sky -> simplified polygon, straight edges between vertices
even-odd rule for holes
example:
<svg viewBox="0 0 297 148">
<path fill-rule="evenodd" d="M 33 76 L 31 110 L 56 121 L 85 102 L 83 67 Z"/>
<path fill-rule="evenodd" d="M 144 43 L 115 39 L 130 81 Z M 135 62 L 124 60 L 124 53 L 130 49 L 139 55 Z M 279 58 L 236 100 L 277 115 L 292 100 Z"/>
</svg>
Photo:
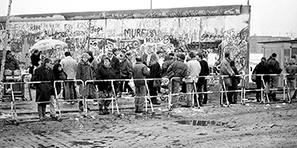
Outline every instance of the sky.
<svg viewBox="0 0 297 148">
<path fill-rule="evenodd" d="M 297 37 L 297 21 L 296 17 L 297 13 L 297 0 L 250 0 L 251 10 L 251 35 L 266 36 L 276 36 Z M 26 14 L 54 13 L 71 12 L 98 11 L 119 10 L 150 9 L 150 0 L 13 0 L 11 10 L 11 15 Z M 152 0 L 152 9 L 165 8 L 194 7 L 207 6 L 230 5 L 247 5 L 247 0 Z M 8 6 L 9 0 L 0 0 L 0 16 L 6 16 L 8 12 Z"/>
</svg>

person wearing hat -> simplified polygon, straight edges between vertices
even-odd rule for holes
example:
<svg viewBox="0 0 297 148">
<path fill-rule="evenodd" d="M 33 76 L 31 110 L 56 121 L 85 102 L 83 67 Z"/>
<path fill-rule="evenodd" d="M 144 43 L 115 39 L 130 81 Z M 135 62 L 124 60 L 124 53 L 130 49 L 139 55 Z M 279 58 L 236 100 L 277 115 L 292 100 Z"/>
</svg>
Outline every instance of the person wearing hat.
<svg viewBox="0 0 297 148">
<path fill-rule="evenodd" d="M 282 72 L 282 68 L 281 70 L 279 62 L 276 60 L 277 54 L 275 53 L 273 53 L 267 62 L 268 70 L 269 70 L 269 74 L 279 74 Z M 274 89 L 278 87 L 279 76 L 270 76 L 270 89 Z M 276 98 L 276 92 L 275 90 L 271 90 L 269 96 L 270 94 L 270 98 L 274 101 L 278 101 L 279 99 Z"/>
<path fill-rule="evenodd" d="M 183 82 L 182 83 L 182 79 L 186 77 L 187 73 L 187 66 L 184 62 L 185 58 L 185 55 L 183 54 L 178 54 L 177 56 L 177 60 L 172 63 L 168 68 L 166 73 L 168 74 L 164 77 L 166 77 L 173 80 L 170 82 L 172 82 L 171 86 L 172 86 L 170 89 L 173 94 L 180 93 L 180 88 Z M 180 95 L 173 95 L 172 98 L 172 107 L 175 107 L 179 104 L 177 104 L 179 96 Z"/>
</svg>

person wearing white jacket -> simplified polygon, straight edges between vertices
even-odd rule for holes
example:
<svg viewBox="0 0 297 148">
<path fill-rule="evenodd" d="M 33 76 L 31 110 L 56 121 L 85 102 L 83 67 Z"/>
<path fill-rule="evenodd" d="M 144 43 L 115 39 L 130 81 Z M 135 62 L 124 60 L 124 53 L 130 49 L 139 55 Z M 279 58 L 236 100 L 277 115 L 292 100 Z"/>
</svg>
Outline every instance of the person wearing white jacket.
<svg viewBox="0 0 297 148">
<path fill-rule="evenodd" d="M 71 53 L 68 51 L 66 52 L 65 53 L 65 58 L 61 60 L 60 64 L 61 64 L 64 71 L 67 75 L 67 80 L 74 80 L 76 78 L 77 62 L 76 60 L 71 57 Z M 76 99 L 77 96 L 75 87 L 75 83 L 73 82 L 68 82 L 66 83 L 65 84 L 65 94 L 64 99 L 67 100 L 72 100 Z M 72 104 L 75 104 L 73 103 L 75 102 L 71 101 Z"/>
<path fill-rule="evenodd" d="M 187 75 L 185 79 L 186 85 L 187 93 L 192 93 L 194 90 L 194 86 L 198 81 L 198 77 L 200 73 L 201 69 L 201 66 L 199 62 L 196 58 L 196 54 L 194 52 L 190 52 L 189 55 L 190 60 L 187 63 L 186 61 L 187 69 Z M 194 105 L 190 103 L 192 103 L 192 99 L 194 99 L 194 95 L 192 94 L 187 94 L 187 106 L 189 106 Z"/>
</svg>

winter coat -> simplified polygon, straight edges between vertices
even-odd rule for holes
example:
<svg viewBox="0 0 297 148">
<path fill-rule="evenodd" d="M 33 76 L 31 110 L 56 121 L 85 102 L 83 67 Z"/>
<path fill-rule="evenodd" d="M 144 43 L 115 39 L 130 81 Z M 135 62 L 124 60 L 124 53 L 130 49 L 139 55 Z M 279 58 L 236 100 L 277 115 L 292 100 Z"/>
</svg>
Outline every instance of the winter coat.
<svg viewBox="0 0 297 148">
<path fill-rule="evenodd" d="M 295 74 L 296 76 L 297 70 L 297 65 L 293 64 L 290 64 L 286 67 L 286 71 L 288 75 L 287 74 L 287 79 L 290 80 L 294 80 L 296 78 Z"/>
<path fill-rule="evenodd" d="M 113 56 L 110 62 L 112 68 L 115 70 L 116 78 L 120 78 L 120 62 L 118 58 L 117 57 Z"/>
<path fill-rule="evenodd" d="M 274 58 L 270 58 L 267 62 L 267 64 L 269 71 L 270 74 L 280 74 L 282 70 L 280 67 L 280 65 L 278 61 Z"/>
<path fill-rule="evenodd" d="M 209 70 L 208 63 L 204 60 L 202 60 L 200 61 L 201 69 L 199 76 L 205 76 L 209 75 Z M 198 82 L 198 84 L 205 84 L 205 79 L 207 78 L 203 77 L 199 77 Z"/>
<path fill-rule="evenodd" d="M 5 62 L 5 69 L 14 70 L 19 70 L 20 69 L 18 61 L 14 58 L 7 58 Z"/>
<path fill-rule="evenodd" d="M 269 74 L 269 70 L 267 64 L 267 62 L 263 62 L 265 61 L 259 63 L 259 65 L 258 63 L 254 69 L 253 74 Z M 261 83 L 262 79 L 261 81 L 261 76 L 256 76 L 256 83 Z M 269 81 L 269 76 L 267 75 L 265 76 L 263 76 L 264 81 L 267 82 Z"/>
<path fill-rule="evenodd" d="M 75 79 L 76 75 L 77 65 L 77 61 L 72 58 L 71 56 L 69 56 L 65 57 L 62 61 L 61 59 L 60 65 L 61 64 L 64 70 L 68 77 L 66 78 L 69 79 Z"/>
<path fill-rule="evenodd" d="M 92 67 L 91 67 L 90 63 L 82 61 L 81 60 L 78 64 L 77 68 L 76 79 L 80 79 L 84 81 L 88 80 L 92 80 L 94 79 Z"/>
<path fill-rule="evenodd" d="M 77 70 L 76 79 L 80 79 L 85 82 L 85 81 L 90 80 L 94 80 L 93 70 L 90 63 L 88 62 L 86 62 L 82 61 L 78 63 Z M 84 91 L 82 92 L 85 97 L 89 97 L 93 98 L 95 95 L 95 88 L 93 84 L 92 83 L 88 83 L 85 87 Z"/>
<path fill-rule="evenodd" d="M 158 64 L 157 62 L 147 67 L 150 69 L 150 75 L 146 77 L 151 78 L 161 78 L 161 68 L 159 64 L 159 62 Z"/>
<path fill-rule="evenodd" d="M 221 62 L 220 67 L 220 74 L 223 75 L 229 75 L 230 76 L 234 74 L 234 73 L 232 69 L 228 60 L 224 58 Z"/>
<path fill-rule="evenodd" d="M 225 58 L 221 61 L 220 66 L 220 75 L 227 75 L 231 76 L 234 75 L 234 71 L 232 69 L 230 65 L 230 62 L 226 59 Z M 231 77 L 223 77 L 223 79 L 221 77 L 220 81 L 222 85 L 223 84 L 222 81 L 223 80 L 225 84 L 227 86 L 231 86 L 232 84 L 232 82 Z"/>
<path fill-rule="evenodd" d="M 121 61 L 119 65 L 120 65 L 120 78 L 124 79 L 131 78 L 131 74 L 133 70 L 132 69 L 132 64 L 129 60 L 125 59 L 124 61 Z"/>
<path fill-rule="evenodd" d="M 37 55 L 36 55 L 33 53 L 30 58 L 31 58 L 31 64 L 34 66 L 38 67 L 39 65 L 39 61 L 41 60 L 40 57 L 40 53 Z"/>
<path fill-rule="evenodd" d="M 133 68 L 133 78 L 136 79 L 145 79 L 150 74 L 146 65 L 141 62 L 136 62 Z M 143 80 L 136 80 L 134 82 L 136 87 L 137 86 L 143 86 L 145 85 L 145 81 Z"/>
<path fill-rule="evenodd" d="M 239 75 L 239 73 L 236 67 L 235 66 L 231 66 L 231 67 L 233 71 L 235 76 L 233 76 L 231 77 L 232 85 L 233 86 L 237 86 L 240 82 L 240 77 L 236 75 Z"/>
<path fill-rule="evenodd" d="M 32 77 L 32 81 L 50 81 L 50 83 L 46 83 L 36 84 L 36 102 L 42 102 L 49 103 L 44 101 L 50 101 L 50 96 L 55 94 L 54 93 L 53 83 L 55 79 L 53 70 L 51 69 L 46 69 L 45 66 L 41 66 L 36 69 L 33 76 Z"/>
<path fill-rule="evenodd" d="M 182 82 L 182 78 L 186 77 L 187 73 L 187 65 L 184 63 L 180 61 L 174 61 L 168 68 L 166 74 L 167 72 L 167 77 L 170 79 L 174 77 L 181 77 L 178 79 L 175 78 L 174 81 L 182 83 L 180 82 Z"/>
<path fill-rule="evenodd" d="M 102 80 L 115 79 L 116 77 L 115 71 L 112 67 L 108 68 L 103 65 L 99 67 L 96 72 L 96 80 Z M 102 91 L 106 90 L 110 91 L 112 90 L 111 83 L 112 82 L 98 82 L 96 83 L 97 85 L 99 90 Z"/>
<path fill-rule="evenodd" d="M 165 61 L 162 65 L 162 71 L 161 72 L 162 76 L 166 76 L 167 74 L 167 70 L 169 67 L 173 62 L 173 60 L 169 60 Z"/>
<path fill-rule="evenodd" d="M 56 66 L 55 64 L 53 68 L 54 76 L 55 80 L 67 80 L 67 75 L 64 71 L 63 68 L 60 72 L 58 69 L 59 66 L 61 66 L 60 64 L 56 64 Z M 60 93 L 61 89 L 61 83 L 56 83 L 56 89 L 58 94 Z"/>
<path fill-rule="evenodd" d="M 187 68 L 187 76 L 188 76 L 185 80 L 186 83 L 192 83 L 194 81 L 196 83 L 197 83 L 199 74 L 200 74 L 201 70 L 201 66 L 199 62 L 200 61 L 194 60 L 188 60 L 190 61 L 186 62 Z"/>
</svg>

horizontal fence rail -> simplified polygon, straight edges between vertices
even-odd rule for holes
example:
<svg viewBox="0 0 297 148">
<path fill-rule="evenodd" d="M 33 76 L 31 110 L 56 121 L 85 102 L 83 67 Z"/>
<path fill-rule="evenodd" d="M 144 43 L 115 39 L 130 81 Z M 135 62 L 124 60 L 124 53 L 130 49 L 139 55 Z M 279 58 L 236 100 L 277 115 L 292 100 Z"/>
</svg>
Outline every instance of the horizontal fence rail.
<svg viewBox="0 0 297 148">
<path fill-rule="evenodd" d="M 191 76 L 184 78 L 179 77 L 165 78 L 128 79 L 117 79 L 95 80 L 88 80 L 84 81 L 80 80 L 57 80 L 53 82 L 49 81 L 45 81 L 7 82 L 1 82 L 2 86 L 8 86 L 7 89 L 3 89 L 3 92 L 11 95 L 10 103 L 11 109 L 11 113 L 14 119 L 17 119 L 17 112 L 16 107 L 17 103 L 15 98 L 14 93 L 13 85 L 37 85 L 47 83 L 53 84 L 54 89 L 55 93 L 55 98 L 57 102 L 57 109 L 61 118 L 61 109 L 58 102 L 66 101 L 70 101 L 72 100 L 61 100 L 64 89 L 64 84 L 71 82 L 75 85 L 79 85 L 85 92 L 88 85 L 94 85 L 96 94 L 99 90 L 96 86 L 103 82 L 110 82 L 112 95 L 110 98 L 101 98 L 97 97 L 91 99 L 96 101 L 105 100 L 111 100 L 112 113 L 114 113 L 114 105 L 118 114 L 119 114 L 119 107 L 118 102 L 120 98 L 118 98 L 117 93 L 116 83 L 124 82 L 128 82 L 133 83 L 139 81 L 144 81 L 145 86 L 146 90 L 146 95 L 142 96 L 135 96 L 138 97 L 144 97 L 146 101 L 145 102 L 145 111 L 148 111 L 148 102 L 150 103 L 150 107 L 152 112 L 154 112 L 154 108 L 151 99 L 153 97 L 160 97 L 160 95 L 154 96 L 150 96 L 150 90 L 147 82 L 154 81 L 160 81 L 160 83 L 166 85 L 169 89 L 167 94 L 161 96 L 167 98 L 168 105 L 168 109 L 171 110 L 173 105 L 172 100 L 175 97 L 181 95 L 190 95 L 192 99 L 191 100 L 191 105 L 193 108 L 196 100 L 198 106 L 196 107 L 200 107 L 198 97 L 202 94 L 207 94 L 220 93 L 220 105 L 231 105 L 228 99 L 228 93 L 234 92 L 240 94 L 240 100 L 241 104 L 245 104 L 248 100 L 246 97 L 247 93 L 256 92 L 260 92 L 260 97 L 262 103 L 270 102 L 269 96 L 269 92 L 274 91 L 283 91 L 283 99 L 291 103 L 291 96 L 290 92 L 296 91 L 296 86 L 293 87 L 288 85 L 288 74 L 248 74 L 244 75 L 236 75 L 232 76 L 224 75 L 193 76 Z M 196 84 L 200 78 L 204 78 L 207 80 L 211 80 L 215 79 L 219 81 L 220 90 L 216 90 L 198 91 Z M 193 90 L 190 92 L 182 93 L 179 91 L 172 92 L 172 85 L 176 82 L 189 84 L 193 84 Z M 283 82 L 283 86 L 280 88 L 273 88 L 269 87 L 269 79 L 272 77 L 277 77 Z M 240 82 L 238 85 L 238 89 L 234 90 L 229 90 L 227 85 L 231 85 L 228 82 L 230 78 L 238 78 Z M 248 84 L 251 77 L 256 77 L 257 81 L 261 84 L 261 88 L 254 89 L 250 89 Z M 83 101 L 83 111 L 88 114 L 88 100 L 86 96 L 80 94 L 81 98 L 73 100 L 72 101 Z M 57 84 L 61 84 L 61 91 L 59 94 L 57 91 Z M 296 81 L 296 75 L 295 78 L 293 76 L 293 81 Z M 131 98 L 136 98 L 134 97 L 128 97 Z M 290 78 L 292 81 L 292 76 Z M 31 96 L 31 100 L 33 100 Z"/>
</svg>

